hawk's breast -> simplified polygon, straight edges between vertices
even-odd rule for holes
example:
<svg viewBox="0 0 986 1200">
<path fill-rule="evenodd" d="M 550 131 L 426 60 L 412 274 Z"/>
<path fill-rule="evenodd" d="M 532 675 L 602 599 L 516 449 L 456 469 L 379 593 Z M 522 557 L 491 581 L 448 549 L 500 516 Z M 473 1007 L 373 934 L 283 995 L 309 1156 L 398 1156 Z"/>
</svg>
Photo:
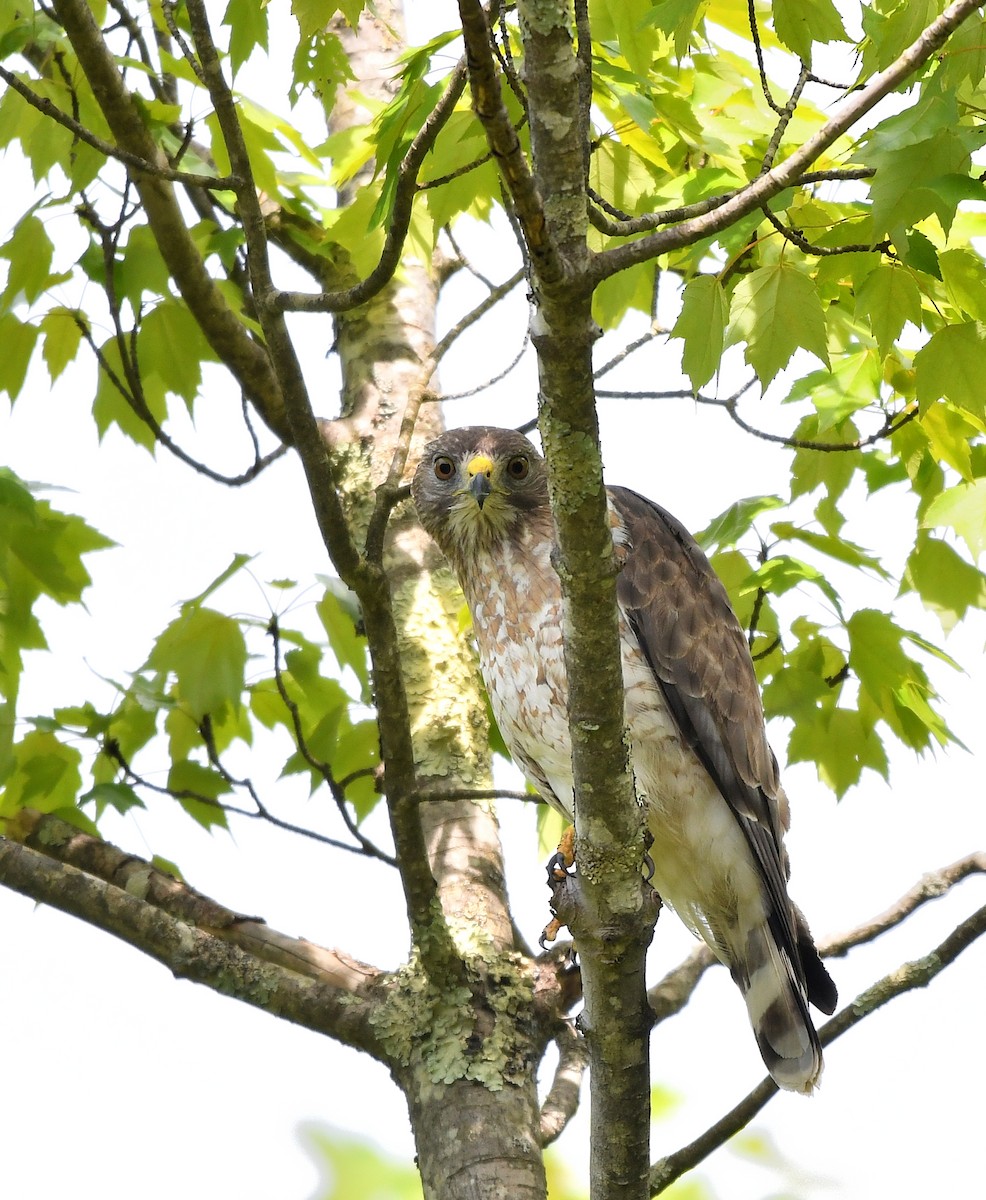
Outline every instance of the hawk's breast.
<svg viewBox="0 0 986 1200">
<path fill-rule="evenodd" d="M 694 752 L 683 742 L 660 687 L 632 629 L 621 612 L 620 627 L 627 724 L 636 792 L 649 813 L 655 888 L 692 930 L 722 952 L 726 929 L 739 908 L 761 904 L 759 884 L 736 819 Z M 545 799 L 573 820 L 574 790 L 563 645 L 561 584 L 550 562 L 550 543 L 520 539 L 517 543 L 506 541 L 478 554 L 464 580 L 484 677 L 496 721 L 513 758 Z"/>
</svg>

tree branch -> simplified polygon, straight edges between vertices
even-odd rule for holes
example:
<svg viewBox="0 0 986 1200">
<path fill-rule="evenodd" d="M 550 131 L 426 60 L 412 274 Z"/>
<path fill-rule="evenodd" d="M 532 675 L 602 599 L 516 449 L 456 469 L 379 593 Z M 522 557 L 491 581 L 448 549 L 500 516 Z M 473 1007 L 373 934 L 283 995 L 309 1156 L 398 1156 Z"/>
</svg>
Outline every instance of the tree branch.
<svg viewBox="0 0 986 1200">
<path fill-rule="evenodd" d="M 557 1139 L 578 1110 L 582 1081 L 588 1062 L 588 1050 L 585 1040 L 569 1021 L 560 1022 L 554 1041 L 558 1049 L 559 1057 L 551 1086 L 541 1107 L 540 1144 L 545 1147 Z"/>
<path fill-rule="evenodd" d="M 386 1062 L 371 1019 L 382 998 L 383 973 L 344 955 L 270 930 L 260 921 L 228 910 L 147 863 L 50 816 L 24 810 L 8 826 L 17 840 L 0 836 L 0 883 L 19 893 L 63 911 L 117 937 L 165 965 L 179 978 L 189 979 L 362 1050 Z"/>
<path fill-rule="evenodd" d="M 818 1030 L 822 1047 L 826 1046 L 895 998 L 917 988 L 926 986 L 979 937 L 986 932 L 986 905 L 964 921 L 933 950 L 922 958 L 905 963 L 864 991 Z M 779 1089 L 772 1079 L 766 1077 L 746 1098 L 693 1142 L 654 1164 L 650 1177 L 651 1195 L 658 1195 L 749 1123 Z"/>
<path fill-rule="evenodd" d="M 773 167 L 712 212 L 683 222 L 670 229 L 644 237 L 637 241 L 598 252 L 593 259 L 590 272 L 593 282 L 597 283 L 626 268 L 718 233 L 767 202 L 771 198 L 792 185 L 805 170 L 846 131 L 929 60 L 956 30 L 979 6 L 976 0 L 955 0 L 888 68 L 874 76 L 869 83 L 846 99 L 838 106 L 830 120 L 782 163 Z"/>
<path fill-rule="evenodd" d="M 948 866 L 926 874 L 906 893 L 885 911 L 853 929 L 842 934 L 830 936 L 819 943 L 819 952 L 825 957 L 843 957 L 854 947 L 871 941 L 900 923 L 926 902 L 940 897 L 961 881 L 976 873 L 986 874 L 986 850 L 970 854 Z"/>
</svg>

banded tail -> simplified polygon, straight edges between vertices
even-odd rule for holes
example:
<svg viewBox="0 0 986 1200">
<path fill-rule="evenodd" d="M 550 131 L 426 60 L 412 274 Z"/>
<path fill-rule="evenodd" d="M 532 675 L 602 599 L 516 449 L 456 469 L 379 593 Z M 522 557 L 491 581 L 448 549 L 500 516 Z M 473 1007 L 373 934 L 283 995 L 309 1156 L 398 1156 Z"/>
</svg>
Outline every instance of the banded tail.
<svg viewBox="0 0 986 1200">
<path fill-rule="evenodd" d="M 837 1002 L 837 991 L 822 963 L 802 917 L 799 923 L 797 948 L 801 962 L 794 964 L 777 942 L 768 924 L 764 922 L 747 934 L 745 961 L 735 964 L 732 973 L 745 998 L 752 1027 L 765 1065 L 780 1088 L 810 1095 L 817 1084 L 823 1068 L 822 1049 L 807 1006 L 809 1000 L 825 1013 L 833 1012 Z"/>
</svg>

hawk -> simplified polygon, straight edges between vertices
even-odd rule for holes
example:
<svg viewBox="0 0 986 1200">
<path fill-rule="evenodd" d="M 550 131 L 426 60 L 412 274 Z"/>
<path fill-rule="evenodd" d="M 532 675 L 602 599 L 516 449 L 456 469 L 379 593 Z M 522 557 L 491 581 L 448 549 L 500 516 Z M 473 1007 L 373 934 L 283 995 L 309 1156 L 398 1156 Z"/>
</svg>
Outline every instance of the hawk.
<svg viewBox="0 0 986 1200">
<path fill-rule="evenodd" d="M 764 1064 L 780 1087 L 809 1094 L 822 1072 L 821 1047 L 807 1008 L 809 1001 L 826 1013 L 834 1011 L 838 996 L 801 913 L 787 895 L 788 859 L 782 840 L 789 823 L 788 804 L 766 736 L 761 699 L 746 639 L 721 583 L 698 544 L 675 518 L 658 505 L 626 488 L 608 487 L 608 502 L 619 571 L 617 587 L 625 708 L 635 789 L 652 835 L 653 884 L 662 898 L 729 969 L 745 1000 Z M 562 588 L 552 562 L 555 537 L 544 460 L 528 440 L 513 430 L 479 427 L 449 431 L 426 447 L 413 479 L 412 494 L 422 523 L 452 564 L 471 611 L 481 666 L 495 716 L 511 754 L 544 800 L 573 820 L 574 794 L 562 628 Z"/>
</svg>

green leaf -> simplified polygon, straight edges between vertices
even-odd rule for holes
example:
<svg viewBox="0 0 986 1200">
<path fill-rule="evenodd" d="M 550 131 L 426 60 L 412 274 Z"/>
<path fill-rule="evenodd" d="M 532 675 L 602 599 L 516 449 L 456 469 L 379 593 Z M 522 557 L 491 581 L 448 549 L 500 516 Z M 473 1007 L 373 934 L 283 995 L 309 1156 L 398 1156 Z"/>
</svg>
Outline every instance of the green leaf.
<svg viewBox="0 0 986 1200">
<path fill-rule="evenodd" d="M 157 445 L 154 431 L 138 414 L 119 387 L 127 388 L 116 337 L 111 337 L 100 347 L 105 366 L 100 367 L 92 413 L 101 440 L 112 425 L 116 425 L 122 433 L 138 445 L 152 453 Z M 163 390 L 156 379 L 149 378 L 145 380 L 144 400 L 150 413 L 160 426 L 167 416 L 167 404 Z"/>
<path fill-rule="evenodd" d="M 935 694 L 922 667 L 905 652 L 902 644 L 905 639 L 926 649 L 934 650 L 925 640 L 897 625 L 886 613 L 868 609 L 855 612 L 846 624 L 850 639 L 849 664 L 860 683 L 860 712 L 868 706 L 887 722 L 901 740 L 914 749 L 923 750 L 934 740 L 943 745 L 955 738 L 930 704 Z"/>
<path fill-rule="evenodd" d="M 902 261 L 907 266 L 940 280 L 941 274 L 937 251 L 931 241 L 919 230 L 908 230 L 900 248 Z"/>
<path fill-rule="evenodd" d="M 266 53 L 268 46 L 267 5 L 261 0 L 230 0 L 221 23 L 230 28 L 229 53 L 234 76 L 256 47 L 260 46 Z"/>
<path fill-rule="evenodd" d="M 709 274 L 690 279 L 684 290 L 681 313 L 671 333 L 672 337 L 682 338 L 685 343 L 682 359 L 682 367 L 696 392 L 710 379 L 718 369 L 723 350 L 725 329 L 729 313 L 729 303 L 718 278 Z"/>
<path fill-rule="evenodd" d="M 727 344 L 746 341 L 745 357 L 765 386 L 787 365 L 796 349 L 803 348 L 814 354 L 828 367 L 824 313 L 815 285 L 805 272 L 782 262 L 756 270 L 739 281 L 733 294 Z"/>
<path fill-rule="evenodd" d="M 198 722 L 207 714 L 217 713 L 225 704 L 238 708 L 244 686 L 244 673 L 247 654 L 243 635 L 236 621 L 214 610 L 194 606 L 188 608 L 160 635 L 148 660 L 152 667 L 175 675 L 177 683 L 177 698 L 186 705 Z"/>
<path fill-rule="evenodd" d="M 240 553 L 236 553 L 229 565 L 199 594 L 185 603 L 190 606 L 199 606 L 225 583 L 257 556 Z"/>
<path fill-rule="evenodd" d="M 970 161 L 969 154 L 979 141 L 957 125 L 951 128 L 941 128 L 931 137 L 911 145 L 895 143 L 881 136 L 874 138 L 864 155 L 867 165 L 876 168 L 876 174 L 870 183 L 873 228 L 877 238 L 887 232 L 897 241 L 903 231 L 930 215 L 936 215 L 947 235 L 959 201 L 948 189 L 941 186 L 943 177 L 956 174 L 967 175 Z"/>
<path fill-rule="evenodd" d="M 983 260 L 968 250 L 959 248 L 945 251 L 937 256 L 942 278 L 950 300 L 955 306 L 977 321 L 986 321 L 986 281 L 984 277 Z"/>
<path fill-rule="evenodd" d="M 61 808 L 73 808 L 81 785 L 80 763 L 81 756 L 78 750 L 63 743 L 51 732 L 31 731 L 13 747 L 13 770 L 0 797 L 0 817 L 11 817 L 22 807 L 30 807 L 47 814 Z"/>
<path fill-rule="evenodd" d="M 137 340 L 138 354 L 145 390 L 150 386 L 151 377 L 156 376 L 165 389 L 183 398 L 191 411 L 191 406 L 201 385 L 203 361 L 216 361 L 215 353 L 208 344 L 198 323 L 184 304 L 178 301 L 168 300 L 156 306 L 141 321 Z"/>
<path fill-rule="evenodd" d="M 770 529 L 778 538 L 799 541 L 828 556 L 857 568 L 863 568 L 873 571 L 882 578 L 889 578 L 879 559 L 868 553 L 861 547 L 847 539 L 800 528 L 789 522 L 775 522 Z"/>
<path fill-rule="evenodd" d="M 12 402 L 17 398 L 23 387 L 38 335 L 38 329 L 26 322 L 22 322 L 12 313 L 1 313 L 0 321 L 0 391 L 5 391 Z"/>
<path fill-rule="evenodd" d="M 910 322 L 920 329 L 921 321 L 921 295 L 911 271 L 902 265 L 880 263 L 866 278 L 856 294 L 856 313 L 866 315 L 882 356 L 889 353 L 905 324 Z"/>
<path fill-rule="evenodd" d="M 700 12 L 705 9 L 705 0 L 658 0 L 651 8 L 651 13 L 647 19 L 666 34 L 674 39 L 675 57 L 680 59 L 687 53 L 693 31 L 698 21 Z"/>
<path fill-rule="evenodd" d="M 702 531 L 695 535 L 698 542 L 707 551 L 713 547 L 720 547 L 734 545 L 748 531 L 758 516 L 765 512 L 784 506 L 784 501 L 776 495 L 766 495 L 745 498 L 735 502 L 720 514 Z"/>
<path fill-rule="evenodd" d="M 155 854 L 151 859 L 151 864 L 154 869 L 163 873 L 171 876 L 178 880 L 183 881 L 184 877 L 180 870 L 175 863 L 159 855 Z"/>
<path fill-rule="evenodd" d="M 217 800 L 220 795 L 227 794 L 233 790 L 230 784 L 217 770 L 190 759 L 174 762 L 169 772 L 167 786 L 169 790 L 176 793 L 191 792 L 212 801 Z"/>
<path fill-rule="evenodd" d="M 979 432 L 974 424 L 957 409 L 947 403 L 941 402 L 930 406 L 918 419 L 921 430 L 926 434 L 930 450 L 936 460 L 946 463 L 953 468 L 966 480 L 971 480 L 974 475 L 971 450 L 973 442 Z"/>
<path fill-rule="evenodd" d="M 80 796 L 80 804 L 93 803 L 96 807 L 96 820 L 100 819 L 107 808 L 111 808 L 123 815 L 131 809 L 146 807 L 133 788 L 125 784 L 114 782 L 96 783 L 88 792 Z"/>
<path fill-rule="evenodd" d="M 106 548 L 114 544 L 88 525 L 82 518 L 57 512 L 45 501 L 37 501 L 31 511 L 30 520 L 18 513 L 0 525 L 9 554 L 28 572 L 38 590 L 61 605 L 79 602 L 83 591 L 92 581 L 83 561 L 83 554 Z"/>
<path fill-rule="evenodd" d="M 602 281 L 593 293 L 592 306 L 593 318 L 602 329 L 615 329 L 631 309 L 649 314 L 653 303 L 655 270 L 653 262 L 646 262 L 635 265 L 624 271 L 619 272 Z"/>
<path fill-rule="evenodd" d="M 153 234 L 148 225 L 138 225 L 130 229 L 125 250 L 117 266 L 117 285 L 120 295 L 126 297 L 135 307 L 145 293 L 153 297 L 166 296 L 169 290 L 170 272 L 161 254 Z"/>
<path fill-rule="evenodd" d="M 838 12 L 830 0 L 773 0 L 772 7 L 774 29 L 780 41 L 799 57 L 807 65 L 811 64 L 813 42 L 826 43 L 849 40 Z"/>
<path fill-rule="evenodd" d="M 986 546 L 986 477 L 981 477 L 969 482 L 963 482 L 944 491 L 932 501 L 926 510 L 921 523 L 924 528 L 950 527 L 964 540 L 974 559 L 978 560 Z"/>
<path fill-rule="evenodd" d="M 823 574 L 816 568 L 800 560 L 787 555 L 775 555 L 762 564 L 749 578 L 744 589 L 748 593 L 756 593 L 761 589 L 773 595 L 777 596 L 805 583 L 813 584 L 820 589 L 831 602 L 838 612 L 842 612 L 839 596 Z"/>
<path fill-rule="evenodd" d="M 841 708 L 835 708 L 812 721 L 797 724 L 793 730 L 788 744 L 788 762 L 815 762 L 819 779 L 833 790 L 840 799 L 853 786 L 859 782 L 864 769 L 871 768 L 887 780 L 889 772 L 886 751 L 872 724 L 858 711 Z"/>
<path fill-rule="evenodd" d="M 59 307 L 50 310 L 41 320 L 41 329 L 43 336 L 42 356 L 48 368 L 49 375 L 52 381 L 56 380 L 68 365 L 76 356 L 82 336 L 75 310 Z"/>
<path fill-rule="evenodd" d="M 943 396 L 961 409 L 965 409 L 980 419 L 986 418 L 986 394 L 983 383 L 986 378 L 986 323 L 969 322 L 940 328 L 914 357 L 918 401 L 923 410 Z"/>
<path fill-rule="evenodd" d="M 365 637 L 360 631 L 362 627 L 362 616 L 356 596 L 338 579 L 320 576 L 320 580 L 327 587 L 322 599 L 315 608 L 329 639 L 329 644 L 340 666 L 352 668 L 365 693 L 369 687 L 369 672 L 368 649 Z"/>
<path fill-rule="evenodd" d="M 18 222 L 10 238 L 0 249 L 0 257 L 7 258 L 10 264 L 6 285 L 0 296 L 0 307 L 9 307 L 21 296 L 29 303 L 37 299 L 49 282 L 53 250 L 53 245 L 42 223 L 32 212 Z"/>
<path fill-rule="evenodd" d="M 301 37 L 292 63 L 292 81 L 288 94 L 293 108 L 303 91 L 309 91 L 319 98 L 329 114 L 334 104 L 337 89 L 354 78 L 352 67 L 339 38 L 331 30 L 319 29 L 309 38 Z"/>
<path fill-rule="evenodd" d="M 925 605 L 937 614 L 944 630 L 948 632 L 965 616 L 970 608 L 986 608 L 986 575 L 966 561 L 944 540 L 921 533 L 905 567 L 901 591 L 916 591 Z"/>
</svg>

